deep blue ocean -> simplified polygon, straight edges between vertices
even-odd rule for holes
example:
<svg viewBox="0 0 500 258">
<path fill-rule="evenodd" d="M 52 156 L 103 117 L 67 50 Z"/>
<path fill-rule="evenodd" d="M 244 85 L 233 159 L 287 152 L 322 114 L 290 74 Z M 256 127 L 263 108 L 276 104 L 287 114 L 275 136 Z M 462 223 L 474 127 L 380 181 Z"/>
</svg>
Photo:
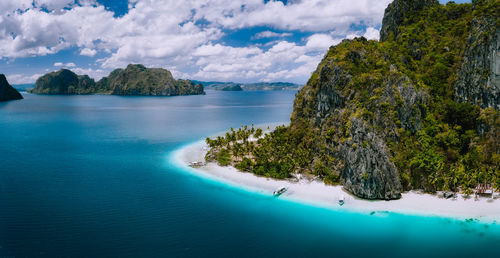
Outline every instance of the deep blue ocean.
<svg viewBox="0 0 500 258">
<path fill-rule="evenodd" d="M 169 163 L 169 155 L 182 146 L 242 124 L 262 124 L 289 121 L 295 92 L 222 92 L 208 91 L 206 96 L 155 97 L 83 96 L 44 96 L 24 94 L 25 100 L 0 103 L 0 257 L 75 257 L 107 256 L 112 257 L 395 257 L 500 257 L 500 225 L 494 223 L 486 224 L 436 217 L 422 217 L 391 213 L 372 215 L 333 211 L 286 201 L 249 192 L 197 177 Z"/>
</svg>

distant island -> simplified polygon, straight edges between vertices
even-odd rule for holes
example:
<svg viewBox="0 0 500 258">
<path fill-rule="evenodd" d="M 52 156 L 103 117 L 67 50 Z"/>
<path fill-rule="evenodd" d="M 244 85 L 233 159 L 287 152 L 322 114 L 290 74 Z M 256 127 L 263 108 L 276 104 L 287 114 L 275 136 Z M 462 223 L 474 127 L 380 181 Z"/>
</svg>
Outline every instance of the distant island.
<svg viewBox="0 0 500 258">
<path fill-rule="evenodd" d="M 22 95 L 15 89 L 9 84 L 4 74 L 0 74 L 0 102 L 4 101 L 15 100 L 23 99 Z"/>
<path fill-rule="evenodd" d="M 205 89 L 208 90 L 231 91 L 250 91 L 273 90 L 298 90 L 303 86 L 301 85 L 292 83 L 282 82 L 270 82 L 248 83 L 221 82 L 213 82 L 197 81 L 193 81 L 196 83 L 202 84 Z"/>
<path fill-rule="evenodd" d="M 147 68 L 140 64 L 130 64 L 124 69 L 116 69 L 96 83 L 93 79 L 86 75 L 78 75 L 68 69 L 64 69 L 46 74 L 38 78 L 33 89 L 28 91 L 31 93 L 42 94 L 73 95 L 98 94 L 124 95 L 147 96 L 166 96 L 189 95 L 198 95 L 205 94 L 202 84 L 196 84 L 189 80 L 174 79 L 170 71 L 160 68 Z"/>
<path fill-rule="evenodd" d="M 261 176 L 281 179 L 309 177 L 319 179 L 330 185 L 341 185 L 348 191 L 360 198 L 389 200 L 400 199 L 403 191 L 416 190 L 432 193 L 444 190 L 446 199 L 460 192 L 466 196 L 475 192 L 479 194 L 500 189 L 500 58 L 500 0 L 474 0 L 470 3 L 458 4 L 452 2 L 442 5 L 436 0 L 395 0 L 386 8 L 380 33 L 380 41 L 368 40 L 362 37 L 344 41 L 330 48 L 307 83 L 296 95 L 290 125 L 281 126 L 266 134 L 260 129 L 246 126 L 206 141 L 209 148 L 205 158 L 209 165 L 229 166 Z"/>
<path fill-rule="evenodd" d="M 14 87 L 16 90 L 21 91 L 26 91 L 30 89 L 34 88 L 35 84 L 33 83 L 28 83 L 26 84 L 13 84 L 12 87 Z"/>
</svg>

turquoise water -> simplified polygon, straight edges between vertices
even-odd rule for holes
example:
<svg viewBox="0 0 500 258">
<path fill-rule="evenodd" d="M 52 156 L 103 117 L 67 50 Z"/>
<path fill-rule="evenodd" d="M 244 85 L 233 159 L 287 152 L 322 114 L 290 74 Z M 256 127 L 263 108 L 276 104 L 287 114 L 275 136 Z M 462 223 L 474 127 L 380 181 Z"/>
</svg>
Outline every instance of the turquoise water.
<svg viewBox="0 0 500 258">
<path fill-rule="evenodd" d="M 35 256 L 120 256 L 269 257 L 285 256 L 297 257 L 500 257 L 500 225 L 461 221 L 436 217 L 421 217 L 390 213 L 370 215 L 334 211 L 285 201 L 241 190 L 195 176 L 169 162 L 170 155 L 180 147 L 226 129 L 244 124 L 258 124 L 288 121 L 295 92 L 215 92 L 211 91 L 205 96 L 166 97 L 68 96 L 41 96 L 25 94 L 25 100 L 0 104 L 0 256 L 30 257 Z"/>
</svg>

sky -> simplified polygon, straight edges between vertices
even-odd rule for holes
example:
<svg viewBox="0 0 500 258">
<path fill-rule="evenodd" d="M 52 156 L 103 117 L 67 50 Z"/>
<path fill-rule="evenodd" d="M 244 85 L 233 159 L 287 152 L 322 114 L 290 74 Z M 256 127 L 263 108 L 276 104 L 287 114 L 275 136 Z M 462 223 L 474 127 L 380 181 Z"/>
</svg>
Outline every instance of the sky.
<svg viewBox="0 0 500 258">
<path fill-rule="evenodd" d="M 346 38 L 361 36 L 377 41 L 385 8 L 393 0 L 169 0 L 0 0 L 0 73 L 4 73 L 11 84 L 34 83 L 40 75 L 66 67 L 79 74 L 86 74 L 98 80 L 116 68 L 123 68 L 132 63 L 141 63 L 148 67 L 160 67 L 170 70 L 176 78 L 212 81 L 255 82 L 283 82 L 305 83 L 331 45 L 337 44 Z M 460 0 L 456 3 L 471 1 Z"/>
</svg>

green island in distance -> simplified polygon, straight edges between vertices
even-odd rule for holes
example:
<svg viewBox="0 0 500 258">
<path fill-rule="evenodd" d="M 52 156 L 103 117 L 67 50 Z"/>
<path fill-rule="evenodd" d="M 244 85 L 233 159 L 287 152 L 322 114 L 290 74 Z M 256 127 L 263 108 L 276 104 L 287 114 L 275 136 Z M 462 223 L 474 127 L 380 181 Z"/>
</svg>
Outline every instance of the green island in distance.
<svg viewBox="0 0 500 258">
<path fill-rule="evenodd" d="M 307 83 L 296 95 L 290 125 L 282 126 L 264 135 L 261 129 L 245 126 L 236 130 L 232 129 L 223 136 L 205 139 L 210 149 L 205 158 L 208 163 L 214 161 L 223 166 L 233 166 L 240 170 L 262 176 L 281 179 L 290 178 L 297 174 L 308 175 L 323 179 L 326 184 L 340 184 L 352 194 L 365 199 L 399 199 L 403 191 L 418 189 L 432 193 L 438 191 L 461 192 L 467 196 L 478 183 L 492 184 L 495 189 L 500 189 L 500 55 L 500 2 L 496 0 L 475 0 L 471 3 L 459 4 L 452 2 L 442 5 L 436 0 L 395 0 L 386 8 L 380 35 L 380 41 L 368 40 L 362 37 L 344 41 L 330 48 Z"/>
<path fill-rule="evenodd" d="M 38 78 L 34 86 L 29 84 L 15 85 L 19 90 L 26 90 L 30 93 L 38 94 L 57 95 L 77 95 L 100 94 L 123 95 L 157 96 L 196 95 L 205 94 L 204 90 L 237 91 L 276 90 L 298 90 L 301 86 L 293 83 L 277 82 L 244 83 L 222 82 L 208 82 L 192 80 L 174 79 L 170 71 L 160 68 L 147 68 L 143 65 L 139 64 L 130 64 L 124 69 L 116 69 L 107 76 L 96 82 L 87 75 L 78 75 L 68 69 L 61 69 L 58 71 L 48 73 Z"/>
<path fill-rule="evenodd" d="M 270 82 L 248 83 L 221 82 L 213 82 L 197 81 L 193 81 L 196 83 L 202 84 L 206 91 L 207 90 L 232 91 L 250 91 L 273 90 L 298 90 L 303 86 L 301 85 L 292 83 L 282 82 Z"/>
<path fill-rule="evenodd" d="M 128 95 L 151 96 L 201 95 L 205 93 L 201 84 L 196 84 L 189 80 L 175 80 L 170 71 L 160 68 L 147 68 L 140 64 L 129 64 L 126 69 L 116 69 L 107 76 L 96 82 L 87 75 L 78 75 L 68 69 L 64 69 L 46 74 L 36 80 L 35 87 L 27 92 L 39 94 L 74 95 L 97 94 Z"/>
</svg>

